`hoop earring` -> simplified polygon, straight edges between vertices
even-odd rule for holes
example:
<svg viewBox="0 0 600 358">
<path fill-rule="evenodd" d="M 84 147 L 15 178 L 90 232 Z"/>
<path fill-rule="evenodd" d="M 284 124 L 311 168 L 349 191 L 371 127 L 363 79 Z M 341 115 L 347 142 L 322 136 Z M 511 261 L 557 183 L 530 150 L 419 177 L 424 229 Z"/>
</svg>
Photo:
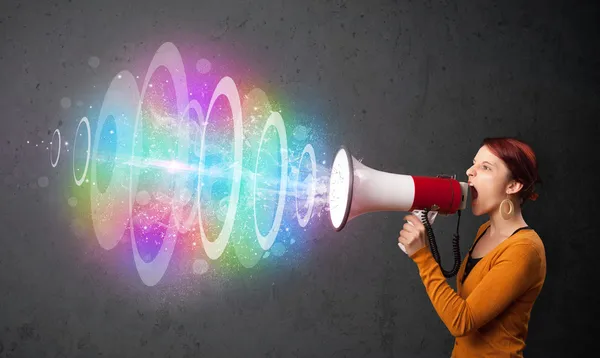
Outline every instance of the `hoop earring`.
<svg viewBox="0 0 600 358">
<path fill-rule="evenodd" d="M 507 198 L 500 203 L 499 210 L 503 219 L 508 220 L 511 218 L 514 211 L 514 206 L 511 200 Z M 506 213 L 503 209 L 503 208 L 506 202 L 509 206 L 509 210 Z"/>
</svg>

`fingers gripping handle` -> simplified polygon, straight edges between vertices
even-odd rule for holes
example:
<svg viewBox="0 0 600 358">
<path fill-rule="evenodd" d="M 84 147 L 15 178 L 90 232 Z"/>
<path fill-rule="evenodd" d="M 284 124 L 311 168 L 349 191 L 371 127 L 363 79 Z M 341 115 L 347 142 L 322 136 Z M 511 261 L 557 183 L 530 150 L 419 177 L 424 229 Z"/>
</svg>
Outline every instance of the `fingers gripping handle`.
<svg viewBox="0 0 600 358">
<path fill-rule="evenodd" d="M 429 211 L 428 216 L 428 220 L 430 224 L 433 224 L 438 213 L 437 211 Z M 415 210 L 411 212 L 415 215 L 423 222 L 424 218 L 424 211 L 422 210 Z M 398 245 L 403 252 L 407 253 L 405 246 L 402 243 L 398 242 Z M 414 226 L 414 224 L 411 224 L 413 223 L 409 221 L 407 222 Z"/>
</svg>

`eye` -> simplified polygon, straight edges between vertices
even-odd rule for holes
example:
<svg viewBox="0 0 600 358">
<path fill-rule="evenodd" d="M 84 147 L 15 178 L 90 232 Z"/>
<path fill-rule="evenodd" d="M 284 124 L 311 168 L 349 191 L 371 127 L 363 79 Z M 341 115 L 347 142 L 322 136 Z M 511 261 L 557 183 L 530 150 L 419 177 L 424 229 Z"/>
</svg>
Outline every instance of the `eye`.
<svg viewBox="0 0 600 358">
<path fill-rule="evenodd" d="M 490 168 L 486 165 L 483 165 L 483 168 L 487 170 Z"/>
</svg>

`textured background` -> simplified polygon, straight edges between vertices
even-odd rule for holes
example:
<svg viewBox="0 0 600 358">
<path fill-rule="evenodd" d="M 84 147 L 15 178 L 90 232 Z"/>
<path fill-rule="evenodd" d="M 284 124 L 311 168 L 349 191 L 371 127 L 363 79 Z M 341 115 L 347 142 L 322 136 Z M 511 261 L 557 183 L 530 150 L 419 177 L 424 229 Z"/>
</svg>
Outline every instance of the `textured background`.
<svg viewBox="0 0 600 358">
<path fill-rule="evenodd" d="M 594 139 L 598 137 L 599 90 L 598 11 L 591 2 L 503 1 L 155 1 L 0 1 L 0 136 L 0 198 L 0 357 L 209 357 L 435 357 L 449 356 L 454 340 L 431 307 L 414 265 L 395 247 L 403 213 L 368 215 L 351 223 L 346 230 L 336 234 L 321 221 L 316 224 L 307 251 L 285 264 L 270 259 L 237 276 L 210 275 L 177 279 L 171 272 L 157 287 L 144 287 L 131 261 L 131 246 L 123 245 L 112 251 L 103 251 L 91 237 L 75 236 L 64 190 L 72 179 L 69 165 L 51 168 L 47 153 L 25 142 L 51 139 L 46 133 L 58 127 L 68 136 L 73 134 L 81 113 L 77 106 L 61 108 L 61 97 L 98 105 L 112 77 L 124 68 L 142 76 L 159 44 L 170 40 L 188 54 L 240 59 L 264 79 L 259 85 L 268 95 L 287 97 L 290 109 L 329 121 L 326 134 L 330 157 L 337 145 L 350 145 L 354 155 L 375 169 L 416 175 L 457 174 L 462 180 L 484 136 L 514 135 L 529 142 L 538 153 L 543 184 L 538 201 L 525 208 L 525 219 L 545 241 L 548 263 L 547 283 L 532 313 L 526 357 L 578 357 L 590 346 L 597 299 L 589 291 L 589 264 L 595 262 L 597 231 L 592 229 L 594 195 L 589 188 L 599 180 L 592 173 L 598 166 Z M 449 240 L 456 224 L 456 217 L 440 219 L 435 229 L 447 267 L 451 256 Z M 464 255 L 484 217 L 472 217 L 467 210 L 461 220 L 462 250 Z M 96 55 L 101 64 L 93 70 L 87 60 Z M 37 186 L 40 175 L 49 177 L 48 187 Z M 193 65 L 195 57 L 183 59 Z"/>
</svg>

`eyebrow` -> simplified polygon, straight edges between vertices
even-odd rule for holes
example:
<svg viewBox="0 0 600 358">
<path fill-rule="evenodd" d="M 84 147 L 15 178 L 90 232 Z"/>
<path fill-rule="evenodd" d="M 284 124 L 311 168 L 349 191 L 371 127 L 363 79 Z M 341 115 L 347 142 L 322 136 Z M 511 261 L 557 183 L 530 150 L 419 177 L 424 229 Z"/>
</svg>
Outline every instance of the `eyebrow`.
<svg viewBox="0 0 600 358">
<path fill-rule="evenodd" d="M 494 166 L 496 165 L 488 161 L 482 161 L 482 163 L 487 163 L 493 166 Z M 475 159 L 473 159 L 473 163 L 475 163 Z"/>
</svg>

